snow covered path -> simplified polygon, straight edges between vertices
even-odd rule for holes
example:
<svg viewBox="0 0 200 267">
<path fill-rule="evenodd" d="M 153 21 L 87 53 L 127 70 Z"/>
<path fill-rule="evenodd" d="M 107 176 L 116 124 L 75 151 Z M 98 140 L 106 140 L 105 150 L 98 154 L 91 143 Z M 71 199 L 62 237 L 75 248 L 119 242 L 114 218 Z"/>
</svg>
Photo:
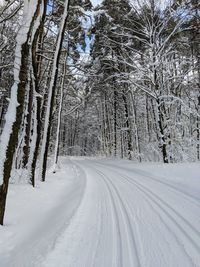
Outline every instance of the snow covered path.
<svg viewBox="0 0 200 267">
<path fill-rule="evenodd" d="M 57 180 L 48 182 L 44 185 L 45 193 L 41 198 L 37 192 L 38 199 L 29 202 L 29 208 L 21 213 L 27 216 L 20 221 L 20 215 L 16 216 L 13 205 L 12 196 L 8 205 L 8 226 L 16 217 L 16 229 L 11 225 L 6 229 L 17 233 L 9 238 L 9 232 L 0 229 L 0 238 L 2 233 L 8 238 L 7 244 L 0 239 L 0 267 L 6 267 L 200 267 L 200 166 L 196 164 L 176 164 L 172 165 L 154 164 L 136 164 L 128 161 L 116 160 L 72 158 L 69 162 L 66 158 L 62 160 L 62 168 L 58 175 Z M 53 190 L 55 195 L 51 201 L 46 194 L 52 194 Z M 10 249 L 9 253 L 5 250 L 14 240 Z M 23 200 L 15 198 L 18 202 Z M 38 204 L 43 201 L 45 205 Z M 40 205 L 40 210 L 35 208 Z"/>
<path fill-rule="evenodd" d="M 58 240 L 54 250 L 49 253 L 41 266 L 80 267 L 123 267 L 183 267 L 200 266 L 200 190 L 198 174 L 192 176 L 191 168 L 188 172 L 185 168 L 186 173 L 191 175 L 190 180 L 179 177 L 171 177 L 167 178 L 160 175 L 154 175 L 149 171 L 143 169 L 135 168 L 135 165 L 122 162 L 86 160 L 73 162 L 78 166 L 87 177 L 87 181 L 85 193 L 80 206 L 70 225 Z M 160 174 L 165 170 L 163 165 L 160 165 Z"/>
</svg>

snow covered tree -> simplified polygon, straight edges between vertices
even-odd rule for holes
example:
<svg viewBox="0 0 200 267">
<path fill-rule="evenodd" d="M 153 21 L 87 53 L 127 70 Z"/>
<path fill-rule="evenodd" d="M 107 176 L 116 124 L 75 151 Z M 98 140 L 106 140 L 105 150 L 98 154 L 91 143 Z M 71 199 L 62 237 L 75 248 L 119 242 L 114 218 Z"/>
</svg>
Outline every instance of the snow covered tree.
<svg viewBox="0 0 200 267">
<path fill-rule="evenodd" d="M 46 2 L 41 0 L 35 1 L 30 0 L 24 3 L 23 12 L 22 24 L 18 33 L 17 38 L 17 42 L 15 51 L 14 74 L 14 83 L 11 89 L 11 95 L 7 112 L 5 119 L 6 119 L 5 125 L 1 137 L 0 171 L 1 169 L 0 178 L 0 224 L 3 224 L 8 186 L 12 165 L 13 160 L 13 156 L 15 151 L 18 140 L 18 134 L 19 132 L 23 114 L 23 109 L 28 75 L 30 57 L 31 55 L 31 45 L 33 41 L 41 20 L 41 17 L 45 9 L 44 6 Z"/>
</svg>

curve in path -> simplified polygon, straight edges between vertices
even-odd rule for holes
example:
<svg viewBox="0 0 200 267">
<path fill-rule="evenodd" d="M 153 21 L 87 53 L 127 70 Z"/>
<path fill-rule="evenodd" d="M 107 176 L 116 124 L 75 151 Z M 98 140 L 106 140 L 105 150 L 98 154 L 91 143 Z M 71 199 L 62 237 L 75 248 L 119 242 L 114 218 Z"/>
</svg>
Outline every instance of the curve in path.
<svg viewBox="0 0 200 267">
<path fill-rule="evenodd" d="M 76 267 L 186 267 L 200 267 L 200 235 L 199 230 L 194 222 L 195 215 L 189 221 L 187 212 L 189 208 L 194 206 L 196 210 L 200 212 L 199 207 L 194 199 L 182 192 L 172 186 L 159 181 L 155 178 L 141 175 L 134 171 L 126 173 L 115 166 L 109 166 L 95 160 L 71 160 L 86 177 L 86 187 L 84 197 L 74 217 L 66 231 L 59 240 L 55 247 L 54 251 L 50 252 L 44 265 L 37 265 L 37 266 L 53 267 L 57 266 Z M 178 210 L 182 200 L 186 205 L 185 214 L 183 209 Z M 170 197 L 174 197 L 174 207 Z"/>
<path fill-rule="evenodd" d="M 117 174 L 116 177 L 122 182 L 126 181 L 135 188 L 142 192 L 145 198 L 152 203 L 151 207 L 155 210 L 158 210 L 157 213 L 160 217 L 164 217 L 162 214 L 170 220 L 179 232 L 181 232 L 181 235 L 176 232 L 173 228 L 171 229 L 165 224 L 176 237 L 179 242 L 183 247 L 185 252 L 190 258 L 197 267 L 200 263 L 200 232 L 185 218 L 174 208 L 170 205 L 157 194 L 150 189 L 145 186 L 136 179 L 127 175 L 120 173 L 111 167 L 106 166 L 102 164 L 103 169 L 107 168 L 111 171 Z M 185 238 L 189 241 L 185 243 Z M 191 246 L 188 246 L 188 242 L 190 243 Z M 101 165 L 97 164 L 97 168 Z M 155 205 L 157 208 L 159 209 L 155 209 Z M 164 222 L 164 219 L 161 220 Z"/>
</svg>

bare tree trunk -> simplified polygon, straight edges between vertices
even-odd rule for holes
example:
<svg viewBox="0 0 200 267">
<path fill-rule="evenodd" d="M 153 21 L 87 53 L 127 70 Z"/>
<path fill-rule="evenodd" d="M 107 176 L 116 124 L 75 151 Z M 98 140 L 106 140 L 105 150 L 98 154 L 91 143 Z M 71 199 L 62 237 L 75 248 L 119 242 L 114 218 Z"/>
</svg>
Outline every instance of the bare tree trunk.
<svg viewBox="0 0 200 267">
<path fill-rule="evenodd" d="M 132 158 L 132 153 L 133 149 L 132 146 L 132 142 L 131 127 L 129 119 L 129 110 L 127 100 L 125 93 L 125 91 L 122 92 L 122 97 L 124 102 L 125 114 L 125 120 L 126 118 L 125 127 L 127 128 L 126 133 L 127 131 L 127 138 L 128 154 L 128 159 L 131 160 Z"/>
<path fill-rule="evenodd" d="M 9 114 L 6 118 L 6 122 L 1 138 L 1 143 L 1 153 L 4 154 L 0 157 L 2 161 L 0 164 L 0 168 L 4 172 L 0 174 L 0 224 L 3 225 L 8 187 L 9 180 L 13 161 L 13 158 L 18 140 L 18 134 L 22 120 L 24 103 L 28 72 L 29 67 L 30 45 L 30 38 L 35 35 L 35 27 L 38 27 L 40 24 L 35 22 L 40 19 L 40 16 L 43 11 L 43 0 L 34 1 L 36 0 L 31 0 L 24 3 L 24 15 L 23 22 L 25 25 L 21 27 L 21 29 L 18 34 L 18 39 L 16 47 L 15 62 L 15 82 L 11 90 L 11 97 L 9 106 L 7 114 Z"/>
<path fill-rule="evenodd" d="M 29 89 L 28 96 L 28 101 L 27 106 L 28 104 L 27 112 L 25 120 L 26 120 L 25 126 L 25 130 L 24 143 L 25 143 L 23 147 L 23 151 L 22 166 L 24 168 L 28 167 L 27 166 L 30 150 L 30 141 L 31 125 L 32 115 L 33 97 L 33 86 L 32 81 L 30 81 L 30 85 L 28 91 Z"/>
<path fill-rule="evenodd" d="M 159 136 L 160 144 L 159 143 L 161 150 L 164 164 L 165 163 L 169 163 L 168 155 L 167 152 L 167 148 L 166 139 L 164 133 L 163 119 L 163 115 L 160 107 L 160 103 L 157 99 L 157 103 L 158 119 L 159 132 Z"/>
<path fill-rule="evenodd" d="M 113 150 L 114 154 L 114 157 L 118 156 L 117 155 L 117 91 L 115 87 L 114 89 L 114 104 L 113 111 L 114 115 L 113 113 L 114 127 L 114 152 Z"/>
<path fill-rule="evenodd" d="M 54 100 L 56 84 L 57 80 L 58 73 L 58 69 L 61 51 L 63 41 L 64 37 L 65 28 L 67 20 L 68 14 L 69 0 L 65 0 L 63 16 L 61 22 L 57 40 L 56 48 L 53 61 L 53 66 L 52 70 L 50 83 L 48 95 L 48 100 L 45 118 L 44 132 L 43 137 L 41 152 L 40 167 L 40 171 L 39 175 L 42 181 L 45 181 L 46 169 L 47 164 L 47 160 L 49 145 L 50 140 L 51 122 L 52 117 Z"/>
<path fill-rule="evenodd" d="M 60 98 L 59 108 L 58 115 L 58 121 L 57 125 L 56 142 L 55 147 L 54 160 L 54 164 L 53 162 L 54 167 L 53 172 L 56 173 L 56 169 L 58 160 L 59 144 L 60 131 L 61 123 L 62 108 L 63 102 L 63 94 L 64 86 L 66 71 L 66 60 L 64 64 L 64 65 L 62 81 L 61 81 Z"/>
<path fill-rule="evenodd" d="M 31 148 L 31 152 L 29 156 L 28 168 L 29 178 L 31 183 L 34 188 L 35 184 L 35 172 L 38 155 L 40 142 L 41 138 L 41 129 L 42 125 L 41 118 L 41 103 L 42 101 L 40 95 L 39 80 L 40 72 L 39 74 L 42 58 L 36 54 L 37 50 L 37 45 L 40 50 L 42 47 L 42 41 L 44 33 L 44 25 L 47 8 L 47 6 L 48 0 L 43 0 L 44 2 L 44 11 L 41 20 L 40 26 L 39 26 L 32 44 L 32 65 L 33 77 L 32 82 L 34 82 L 33 103 L 34 101 L 34 118 L 35 118 L 33 127 L 33 131 Z M 48 71 L 48 67 L 47 65 L 47 69 Z"/>
</svg>

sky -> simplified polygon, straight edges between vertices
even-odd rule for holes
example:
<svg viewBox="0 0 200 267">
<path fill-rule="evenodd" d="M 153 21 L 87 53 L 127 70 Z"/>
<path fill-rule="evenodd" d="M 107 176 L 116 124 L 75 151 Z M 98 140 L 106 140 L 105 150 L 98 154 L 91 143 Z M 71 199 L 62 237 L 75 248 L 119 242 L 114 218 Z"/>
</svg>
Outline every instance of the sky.
<svg viewBox="0 0 200 267">
<path fill-rule="evenodd" d="M 91 0 L 92 3 L 94 7 L 102 2 L 102 0 Z"/>
</svg>

